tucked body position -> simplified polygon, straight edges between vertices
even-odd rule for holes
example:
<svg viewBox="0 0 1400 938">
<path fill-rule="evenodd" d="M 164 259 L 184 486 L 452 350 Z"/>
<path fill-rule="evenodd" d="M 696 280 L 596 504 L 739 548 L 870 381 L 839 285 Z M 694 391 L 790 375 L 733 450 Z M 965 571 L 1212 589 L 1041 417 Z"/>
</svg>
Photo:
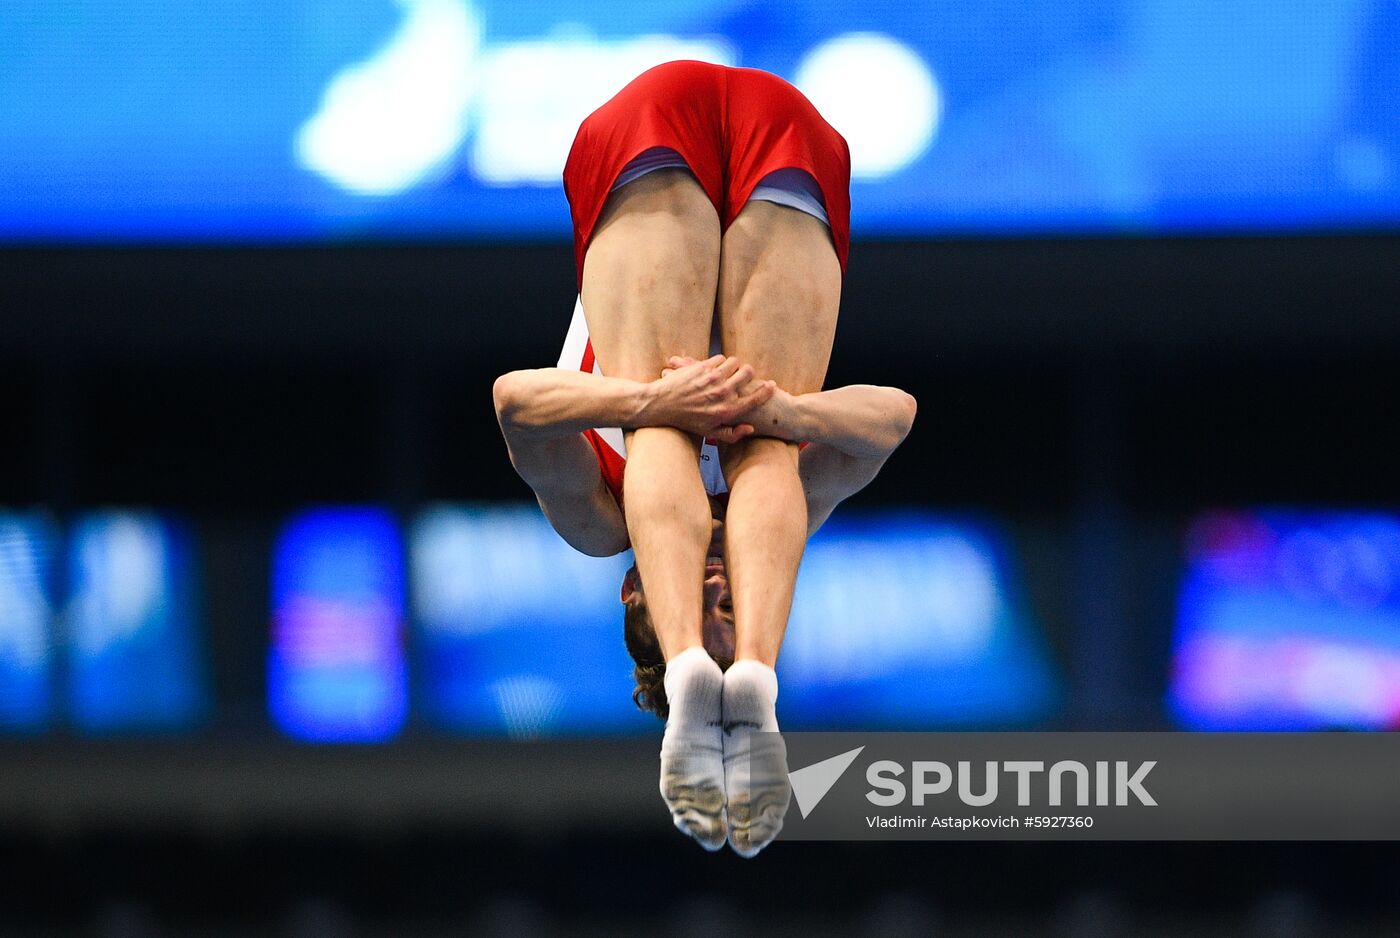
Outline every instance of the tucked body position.
<svg viewBox="0 0 1400 938">
<path fill-rule="evenodd" d="M 805 542 L 840 502 L 868 484 L 911 429 L 916 402 L 900 389 L 862 384 L 822 391 L 832 347 L 849 242 L 849 157 L 845 142 L 795 87 L 766 72 L 682 60 L 647 70 L 582 122 L 563 173 L 574 225 L 579 297 L 558 367 L 508 372 L 495 381 L 495 406 L 512 462 L 557 532 L 577 550 L 599 557 L 633 549 L 635 562 L 621 584 L 625 642 L 635 662 L 636 704 L 666 720 L 661 749 L 661 791 L 677 827 L 713 851 L 728 842 L 741 855 L 753 856 L 777 835 L 790 797 L 782 738 L 776 735 L 777 664 Z"/>
</svg>

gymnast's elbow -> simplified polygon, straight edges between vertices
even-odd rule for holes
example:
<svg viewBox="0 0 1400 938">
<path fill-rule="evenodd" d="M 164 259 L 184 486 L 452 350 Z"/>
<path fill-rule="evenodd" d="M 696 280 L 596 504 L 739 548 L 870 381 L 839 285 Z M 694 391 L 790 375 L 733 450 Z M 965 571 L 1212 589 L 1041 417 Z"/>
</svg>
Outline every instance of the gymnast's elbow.
<svg viewBox="0 0 1400 938">
<path fill-rule="evenodd" d="M 890 434 L 888 451 L 892 452 L 901 444 L 911 431 L 917 412 L 917 401 L 914 396 L 900 389 L 889 388 L 891 399 L 889 430 Z"/>
<path fill-rule="evenodd" d="M 497 377 L 493 385 L 493 399 L 497 418 L 503 430 L 519 430 L 526 429 L 525 413 L 529 395 L 527 372 L 513 371 Z"/>
</svg>

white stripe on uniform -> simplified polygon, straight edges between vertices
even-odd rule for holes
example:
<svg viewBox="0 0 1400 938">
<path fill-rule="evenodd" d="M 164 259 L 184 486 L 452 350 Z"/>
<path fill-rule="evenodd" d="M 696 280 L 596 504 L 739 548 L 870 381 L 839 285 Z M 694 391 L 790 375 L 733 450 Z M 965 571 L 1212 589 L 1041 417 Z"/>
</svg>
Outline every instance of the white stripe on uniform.
<svg viewBox="0 0 1400 938">
<path fill-rule="evenodd" d="M 557 367 L 576 370 L 582 368 L 589 337 L 581 297 L 577 300 Z M 707 493 L 714 495 L 727 494 L 728 488 L 721 470 L 718 449 L 714 444 L 705 441 L 701 448 L 699 460 L 701 474 Z M 626 459 L 626 449 L 622 431 L 618 428 L 595 428 L 604 442 L 620 456 Z M 720 353 L 718 336 L 712 336 L 711 355 Z M 591 373 L 602 374 L 595 357 Z"/>
</svg>

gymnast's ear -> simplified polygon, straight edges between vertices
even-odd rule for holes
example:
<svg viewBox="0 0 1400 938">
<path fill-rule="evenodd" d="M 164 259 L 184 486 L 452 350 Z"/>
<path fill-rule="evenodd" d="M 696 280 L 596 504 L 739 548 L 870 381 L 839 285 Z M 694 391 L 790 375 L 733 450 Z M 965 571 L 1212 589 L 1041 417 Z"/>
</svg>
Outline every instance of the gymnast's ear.
<svg viewBox="0 0 1400 938">
<path fill-rule="evenodd" d="M 636 566 L 634 564 L 625 574 L 621 585 L 620 598 L 621 603 L 632 605 L 641 601 L 641 596 L 637 594 L 640 587 L 640 581 Z"/>
</svg>

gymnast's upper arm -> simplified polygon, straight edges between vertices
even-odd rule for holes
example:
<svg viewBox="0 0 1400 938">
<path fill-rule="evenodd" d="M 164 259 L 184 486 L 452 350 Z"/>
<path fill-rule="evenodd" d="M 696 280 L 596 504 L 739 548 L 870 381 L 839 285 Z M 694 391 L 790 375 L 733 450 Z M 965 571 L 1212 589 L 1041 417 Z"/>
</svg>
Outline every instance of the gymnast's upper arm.
<svg viewBox="0 0 1400 938">
<path fill-rule="evenodd" d="M 809 538 L 824 523 L 838 504 L 861 490 L 873 480 L 889 457 L 890 453 L 877 456 L 856 456 L 843 452 L 828 444 L 812 442 L 802 450 L 799 462 L 799 473 L 803 486 L 807 504 Z"/>
<path fill-rule="evenodd" d="M 500 419 L 501 427 L 513 467 L 533 491 L 546 517 L 559 535 L 574 548 L 591 556 L 612 556 L 628 548 L 628 538 L 622 513 L 603 480 L 594 451 L 583 435 L 577 432 L 555 437 L 545 437 L 513 426 L 509 420 Z"/>
</svg>

